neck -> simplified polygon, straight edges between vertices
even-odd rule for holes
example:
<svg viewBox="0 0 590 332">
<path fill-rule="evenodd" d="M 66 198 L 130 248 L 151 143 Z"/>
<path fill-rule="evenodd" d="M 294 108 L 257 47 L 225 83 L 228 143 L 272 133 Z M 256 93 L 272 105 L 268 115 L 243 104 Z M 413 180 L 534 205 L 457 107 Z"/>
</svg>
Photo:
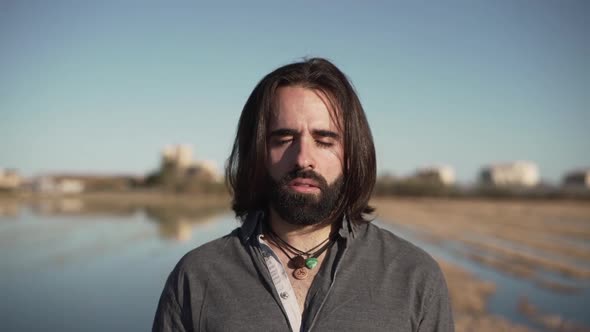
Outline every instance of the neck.
<svg viewBox="0 0 590 332">
<path fill-rule="evenodd" d="M 315 225 L 294 225 L 285 221 L 270 207 L 269 222 L 270 226 L 275 233 L 282 239 L 291 245 L 303 251 L 306 251 L 316 246 L 329 237 L 332 233 L 337 231 L 339 224 L 335 222 L 322 222 Z"/>
</svg>

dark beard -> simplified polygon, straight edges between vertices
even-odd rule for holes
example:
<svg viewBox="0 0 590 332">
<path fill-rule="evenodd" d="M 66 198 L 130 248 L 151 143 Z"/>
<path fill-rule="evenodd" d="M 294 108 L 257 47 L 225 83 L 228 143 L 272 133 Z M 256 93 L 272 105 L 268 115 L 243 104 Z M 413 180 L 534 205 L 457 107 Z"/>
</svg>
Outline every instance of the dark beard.
<svg viewBox="0 0 590 332">
<path fill-rule="evenodd" d="M 328 185 L 326 180 L 318 174 L 310 170 L 297 170 L 287 174 L 278 181 L 269 176 L 269 182 L 270 186 L 269 195 L 270 204 L 281 218 L 287 222 L 294 225 L 315 225 L 325 221 L 332 213 L 341 197 L 343 185 L 343 176 L 338 177 L 333 184 Z M 288 183 L 297 178 L 306 178 L 314 180 L 318 183 L 320 191 L 319 195 L 298 193 L 293 191 L 288 187 Z"/>
</svg>

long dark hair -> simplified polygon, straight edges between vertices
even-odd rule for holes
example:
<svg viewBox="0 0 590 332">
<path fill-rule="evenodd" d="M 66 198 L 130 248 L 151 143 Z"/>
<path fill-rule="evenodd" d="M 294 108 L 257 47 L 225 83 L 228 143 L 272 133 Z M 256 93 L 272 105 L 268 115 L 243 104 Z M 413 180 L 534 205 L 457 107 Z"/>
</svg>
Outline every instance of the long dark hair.
<svg viewBox="0 0 590 332">
<path fill-rule="evenodd" d="M 277 88 L 287 86 L 299 86 L 323 92 L 336 111 L 343 136 L 344 148 L 343 177 L 344 181 L 342 198 L 332 214 L 334 218 L 346 215 L 348 219 L 356 223 L 369 222 L 368 215 L 375 210 L 368 204 L 376 180 L 376 162 L 373 138 L 364 111 L 354 88 L 345 75 L 330 61 L 320 58 L 312 58 L 304 61 L 290 64 L 279 68 L 264 77 L 257 85 L 249 97 L 241 114 L 231 154 L 226 165 L 226 183 L 233 196 L 232 207 L 237 217 L 243 220 L 250 211 L 268 208 L 267 189 L 268 172 L 266 168 L 267 148 L 267 128 L 270 123 L 271 115 L 274 106 Z"/>
</svg>

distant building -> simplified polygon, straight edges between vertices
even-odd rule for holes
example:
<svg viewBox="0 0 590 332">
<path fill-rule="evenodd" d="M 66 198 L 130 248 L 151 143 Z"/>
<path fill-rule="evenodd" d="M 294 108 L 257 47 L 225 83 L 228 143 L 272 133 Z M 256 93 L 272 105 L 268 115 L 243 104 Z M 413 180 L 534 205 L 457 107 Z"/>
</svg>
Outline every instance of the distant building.
<svg viewBox="0 0 590 332">
<path fill-rule="evenodd" d="M 590 168 L 586 169 L 572 171 L 566 174 L 563 179 L 563 185 L 567 187 L 590 188 Z"/>
<path fill-rule="evenodd" d="M 66 194 L 73 194 L 92 191 L 95 192 L 123 192 L 140 185 L 144 182 L 143 177 L 128 175 L 111 175 L 89 174 L 57 174 L 43 175 L 32 180 L 32 190 L 41 193 Z"/>
<path fill-rule="evenodd" d="M 539 183 L 539 173 L 537 165 L 533 163 L 525 161 L 515 161 L 515 162 L 496 164 L 487 166 L 482 169 L 480 175 L 480 181 L 484 184 L 498 186 L 518 186 L 533 187 Z"/>
<path fill-rule="evenodd" d="M 81 179 L 69 178 L 66 176 L 43 176 L 38 178 L 33 181 L 33 190 L 40 193 L 55 194 L 77 194 L 83 192 L 85 188 L 84 183 Z"/>
<path fill-rule="evenodd" d="M 444 185 L 450 185 L 454 184 L 455 180 L 455 173 L 452 167 L 448 166 L 432 166 L 428 167 L 420 168 L 416 171 L 415 178 L 422 179 L 432 181 L 436 181 Z"/>
<path fill-rule="evenodd" d="M 203 160 L 205 161 L 195 162 L 195 166 L 200 168 L 209 178 L 215 181 L 219 181 L 223 178 L 222 177 L 215 162 L 213 161 L 207 160 Z"/>
<path fill-rule="evenodd" d="M 164 148 L 162 152 L 162 168 L 169 167 L 179 169 L 185 169 L 189 168 L 192 164 L 192 148 L 190 145 L 183 144 L 179 145 L 171 145 Z"/>
<path fill-rule="evenodd" d="M 18 173 L 17 171 L 8 169 L 0 169 L 0 190 L 14 190 L 18 189 L 21 185 L 23 181 L 22 177 Z"/>
<path fill-rule="evenodd" d="M 205 160 L 203 161 L 197 161 L 192 159 L 192 147 L 189 145 L 183 144 L 185 145 L 171 145 L 164 148 L 162 153 L 161 170 L 163 172 L 168 172 L 168 174 L 174 174 L 177 179 L 196 179 L 219 182 L 222 178 L 216 164 L 212 161 Z"/>
</svg>

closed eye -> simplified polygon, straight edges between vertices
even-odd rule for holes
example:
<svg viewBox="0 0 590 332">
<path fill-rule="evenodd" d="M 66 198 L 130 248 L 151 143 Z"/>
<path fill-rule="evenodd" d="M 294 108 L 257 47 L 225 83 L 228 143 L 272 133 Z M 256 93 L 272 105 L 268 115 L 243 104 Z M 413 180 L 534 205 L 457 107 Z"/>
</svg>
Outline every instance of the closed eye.
<svg viewBox="0 0 590 332">
<path fill-rule="evenodd" d="M 335 142 L 338 141 L 340 137 L 339 134 L 333 131 L 327 130 L 314 130 L 313 133 L 317 145 L 321 147 L 325 147 L 325 148 L 334 146 Z"/>
<path fill-rule="evenodd" d="M 331 147 L 335 144 L 331 142 L 326 142 L 318 140 L 316 140 L 316 144 L 321 147 Z"/>
<path fill-rule="evenodd" d="M 279 129 L 274 130 L 270 133 L 269 137 L 271 145 L 274 146 L 282 146 L 289 143 L 293 141 L 294 137 L 296 137 L 297 133 L 295 130 L 283 128 L 279 128 Z"/>
<path fill-rule="evenodd" d="M 271 144 L 274 146 L 282 146 L 287 144 L 293 141 L 293 137 L 275 137 L 271 140 Z"/>
</svg>

